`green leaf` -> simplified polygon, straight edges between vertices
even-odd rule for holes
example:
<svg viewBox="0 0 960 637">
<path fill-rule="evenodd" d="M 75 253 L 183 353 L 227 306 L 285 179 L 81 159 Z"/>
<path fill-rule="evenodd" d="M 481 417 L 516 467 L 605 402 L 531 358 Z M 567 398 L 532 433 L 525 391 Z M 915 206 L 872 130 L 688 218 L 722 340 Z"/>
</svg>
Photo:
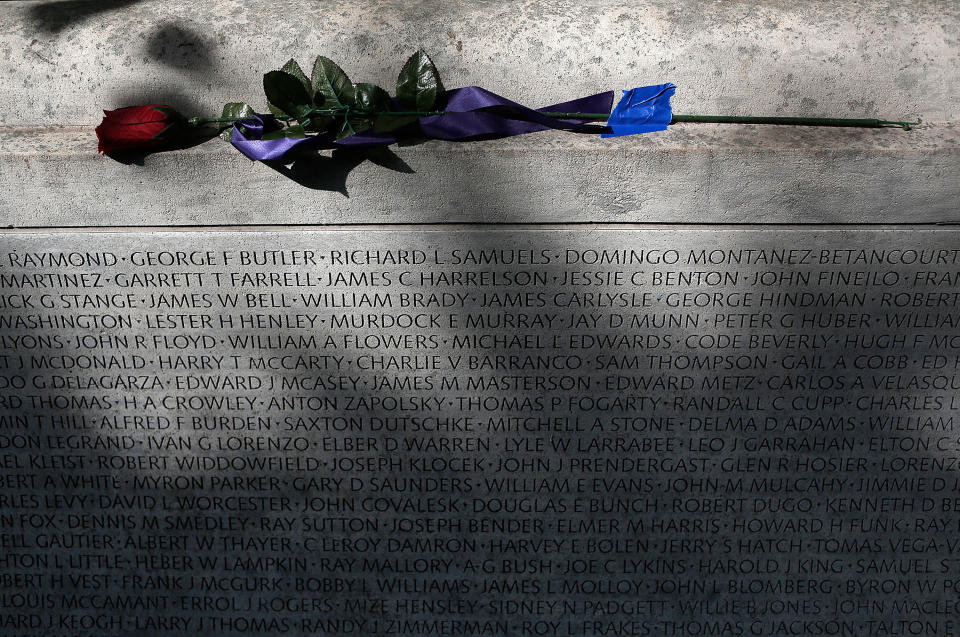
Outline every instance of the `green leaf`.
<svg viewBox="0 0 960 637">
<path fill-rule="evenodd" d="M 251 116 L 255 114 L 254 108 L 245 103 L 227 103 L 224 106 L 221 118 L 243 118 Z M 222 129 L 220 136 L 227 141 L 231 141 L 233 130 L 233 123 L 221 123 L 217 126 Z"/>
<path fill-rule="evenodd" d="M 186 118 L 176 110 L 170 107 L 160 106 L 150 106 L 149 108 L 164 115 L 168 122 L 172 122 L 176 121 L 185 122 Z"/>
<path fill-rule="evenodd" d="M 296 77 L 302 84 L 312 99 L 313 91 L 310 80 L 305 74 L 295 59 L 291 58 L 280 70 Z"/>
<path fill-rule="evenodd" d="M 244 118 L 249 117 L 255 114 L 255 110 L 249 105 L 245 103 L 229 103 L 225 104 L 221 118 Z"/>
<path fill-rule="evenodd" d="M 358 116 L 353 116 L 349 118 L 349 125 L 347 121 L 342 122 L 337 138 L 338 140 L 369 129 L 372 128 L 373 123 L 370 118 Z"/>
<path fill-rule="evenodd" d="M 412 115 L 398 115 L 387 112 L 376 115 L 373 121 L 373 128 L 374 132 L 383 133 L 393 132 L 418 120 L 420 116 Z"/>
<path fill-rule="evenodd" d="M 310 84 L 310 80 L 295 59 L 291 58 L 279 69 L 285 73 L 288 73 L 299 80 L 310 96 L 311 100 L 313 99 L 313 88 Z M 275 104 L 267 101 L 267 108 L 269 108 L 271 113 L 282 117 L 290 114 Z"/>
<path fill-rule="evenodd" d="M 304 86 L 295 76 L 283 71 L 272 71 L 263 76 L 264 91 L 270 103 L 280 109 L 285 113 L 297 119 L 302 119 L 311 108 L 311 98 Z"/>
<path fill-rule="evenodd" d="M 354 106 L 365 111 L 369 114 L 373 114 L 390 110 L 390 96 L 385 90 L 376 85 L 368 83 L 356 83 L 354 87 L 355 102 Z"/>
<path fill-rule="evenodd" d="M 261 139 L 265 140 L 269 140 L 287 138 L 303 138 L 307 136 L 304 127 L 300 125 L 295 125 L 268 133 L 263 135 Z"/>
<path fill-rule="evenodd" d="M 331 60 L 323 56 L 318 56 L 313 69 L 312 82 L 314 93 L 314 101 L 318 107 L 331 108 L 354 105 L 354 88 L 349 78 L 343 70 Z"/>
<path fill-rule="evenodd" d="M 439 74 L 434 64 L 423 50 L 419 50 L 408 59 L 398 76 L 397 85 L 397 97 L 402 106 L 408 110 L 423 111 L 430 110 L 434 105 L 438 93 L 444 90 Z"/>
<path fill-rule="evenodd" d="M 331 125 L 334 121 L 334 117 L 330 116 L 314 115 L 309 120 L 304 126 L 307 131 L 314 132 L 325 132 Z"/>
</svg>

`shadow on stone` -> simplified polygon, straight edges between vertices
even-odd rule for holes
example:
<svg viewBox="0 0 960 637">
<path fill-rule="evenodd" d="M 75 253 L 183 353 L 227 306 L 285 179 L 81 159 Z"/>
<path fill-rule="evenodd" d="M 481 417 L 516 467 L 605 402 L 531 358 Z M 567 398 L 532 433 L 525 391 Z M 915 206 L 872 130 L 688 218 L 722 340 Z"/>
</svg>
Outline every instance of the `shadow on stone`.
<svg viewBox="0 0 960 637">
<path fill-rule="evenodd" d="M 389 148 L 376 148 L 374 149 L 337 149 L 329 156 L 318 154 L 299 158 L 288 166 L 281 162 L 268 161 L 263 163 L 300 185 L 311 189 L 338 192 L 349 198 L 346 181 L 351 171 L 367 160 L 381 167 L 400 173 L 411 174 L 416 172 Z"/>
<path fill-rule="evenodd" d="M 105 101 L 103 108 L 108 110 L 144 104 L 160 104 L 171 107 L 186 117 L 205 115 L 207 110 L 194 96 L 168 86 L 162 86 L 152 87 L 148 85 L 135 86 L 129 85 L 128 86 L 120 88 Z"/>
<path fill-rule="evenodd" d="M 143 151 L 144 150 L 138 150 L 118 151 L 107 153 L 107 156 L 117 162 L 128 165 L 144 166 L 146 157 L 156 153 L 193 148 L 210 140 L 217 135 L 216 131 L 212 131 L 208 134 L 198 135 L 194 138 L 175 145 Z"/>
<path fill-rule="evenodd" d="M 139 3 L 142 0 L 60 0 L 52 2 L 47 2 L 30 8 L 28 14 L 38 27 L 44 31 L 51 33 L 59 32 L 73 24 L 84 20 L 94 15 L 122 8 Z"/>
<path fill-rule="evenodd" d="M 146 44 L 146 52 L 150 57 L 167 66 L 183 71 L 202 73 L 209 73 L 214 63 L 211 52 L 215 45 L 201 34 L 178 22 L 170 22 L 162 25 L 151 34 Z"/>
</svg>

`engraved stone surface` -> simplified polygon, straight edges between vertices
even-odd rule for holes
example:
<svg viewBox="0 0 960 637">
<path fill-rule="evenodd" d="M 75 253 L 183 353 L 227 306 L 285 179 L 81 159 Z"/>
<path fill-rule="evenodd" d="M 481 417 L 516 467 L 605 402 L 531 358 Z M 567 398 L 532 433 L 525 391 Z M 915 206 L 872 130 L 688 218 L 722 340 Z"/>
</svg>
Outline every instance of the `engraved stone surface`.
<svg viewBox="0 0 960 637">
<path fill-rule="evenodd" d="M 960 235 L 956 228 L 555 227 L 135 233 L 0 233 L 0 631 L 6 635 L 428 635 L 953 635 L 957 630 L 960 535 L 957 417 L 960 411 Z"/>
</svg>

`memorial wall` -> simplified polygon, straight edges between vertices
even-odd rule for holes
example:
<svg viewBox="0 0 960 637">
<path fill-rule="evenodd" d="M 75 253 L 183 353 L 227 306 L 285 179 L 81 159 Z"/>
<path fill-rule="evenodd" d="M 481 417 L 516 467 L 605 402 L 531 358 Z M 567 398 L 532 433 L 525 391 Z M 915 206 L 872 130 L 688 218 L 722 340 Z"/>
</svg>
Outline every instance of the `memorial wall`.
<svg viewBox="0 0 960 637">
<path fill-rule="evenodd" d="M 953 230 L 724 229 L 720 228 L 488 229 L 363 231 L 154 233 L 148 242 L 126 233 L 8 235 L 2 257 L 2 506 L 5 627 L 23 635 L 76 634 L 541 634 L 560 635 L 845 634 L 951 634 L 960 605 L 960 431 L 960 240 Z"/>
<path fill-rule="evenodd" d="M 953 636 L 960 632 L 960 188 L 955 99 L 944 88 L 957 73 L 957 10 L 934 3 L 854 4 L 829 9 L 729 3 L 728 13 L 650 2 L 627 9 L 593 1 L 584 13 L 525 1 L 490 18 L 489 6 L 439 10 L 429 1 L 381 10 L 383 19 L 358 27 L 381 3 L 337 4 L 334 17 L 303 1 L 265 27 L 222 4 L 131 2 L 94 11 L 83 3 L 7 2 L 0 12 L 10 55 L 0 65 L 25 80 L 72 68 L 60 101 L 0 88 L 0 101 L 27 100 L 0 122 L 0 479 L 0 635 L 8 637 L 380 636 Z M 459 145 L 439 141 L 395 149 L 398 160 L 318 159 L 315 179 L 249 162 L 220 140 L 125 165 L 95 154 L 96 108 L 121 106 L 86 93 L 83 81 L 121 86 L 124 67 L 158 85 L 128 87 L 134 103 L 177 81 L 195 106 L 248 87 L 236 78 L 242 41 L 262 27 L 258 56 L 288 59 L 281 36 L 358 56 L 354 63 L 375 76 L 398 32 L 404 52 L 422 31 L 462 84 L 483 82 L 530 102 L 541 75 L 544 103 L 603 88 L 627 74 L 681 82 L 676 101 L 690 111 L 735 110 L 757 95 L 752 112 L 923 116 L 917 130 L 834 130 L 700 124 L 617 141 L 540 134 Z M 601 52 L 629 27 L 670 40 L 663 53 L 633 51 L 614 63 Z M 598 54 L 597 69 L 566 87 L 547 60 L 582 60 L 577 48 Z M 529 55 L 530 78 L 487 57 L 481 51 Z M 92 35 L 127 31 L 141 37 L 101 48 Z M 295 28 L 304 15 L 330 21 L 320 35 Z M 217 70 L 203 77 L 190 65 L 198 59 Z M 913 61 L 887 77 L 888 60 Z"/>
</svg>

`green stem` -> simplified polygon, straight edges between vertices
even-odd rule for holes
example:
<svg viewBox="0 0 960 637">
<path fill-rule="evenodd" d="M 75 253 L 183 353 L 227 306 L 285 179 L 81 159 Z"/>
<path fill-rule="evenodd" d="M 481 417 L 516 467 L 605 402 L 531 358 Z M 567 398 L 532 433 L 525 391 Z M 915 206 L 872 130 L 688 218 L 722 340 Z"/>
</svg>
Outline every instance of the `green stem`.
<svg viewBox="0 0 960 637">
<path fill-rule="evenodd" d="M 921 122 L 892 121 L 875 119 L 855 118 L 784 117 L 772 116 L 725 116 L 703 115 L 674 115 L 670 124 L 681 123 L 722 123 L 745 124 L 790 125 L 840 127 L 856 127 L 879 128 L 891 126 L 909 130 Z M 610 114 L 600 113 L 577 113 L 545 112 L 541 114 L 552 117 L 568 119 L 608 119 Z"/>
<path fill-rule="evenodd" d="M 717 123 L 810 126 L 879 128 L 888 127 L 898 127 L 908 131 L 921 122 L 895 121 L 858 118 L 830 118 L 808 117 L 684 115 L 673 115 L 671 124 L 682 123 Z M 541 112 L 546 116 L 561 119 L 608 120 L 610 113 Z M 443 115 L 451 113 L 446 111 L 389 111 L 375 114 L 379 116 L 418 117 Z M 187 121 L 192 125 L 233 123 L 245 118 L 206 118 L 196 117 Z M 333 116 L 346 113 L 347 108 L 337 109 L 314 109 L 307 115 Z M 297 119 L 292 117 L 276 116 L 278 120 L 291 121 Z M 361 114 L 372 114 L 355 111 Z"/>
<path fill-rule="evenodd" d="M 722 123 L 745 124 L 790 125 L 841 127 L 864 127 L 868 128 L 897 127 L 907 131 L 921 122 L 894 121 L 860 118 L 781 117 L 775 116 L 725 116 L 703 115 L 674 115 L 670 124 L 681 123 Z M 546 116 L 561 119 L 582 119 L 605 120 L 610 118 L 610 113 L 548 112 L 540 112 Z M 443 111 L 411 111 L 384 113 L 388 115 L 405 116 L 416 115 L 423 116 L 447 114 Z"/>
<path fill-rule="evenodd" d="M 811 126 L 880 128 L 891 126 L 899 127 L 905 130 L 909 130 L 921 122 L 890 121 L 875 119 L 840 118 L 798 117 L 770 117 L 693 115 L 674 115 L 671 124 L 678 123 L 723 123 L 746 124 L 792 125 Z"/>
<path fill-rule="evenodd" d="M 588 113 L 554 112 L 541 112 L 540 114 L 555 118 L 566 119 L 592 119 L 605 120 L 610 117 L 610 113 Z"/>
<path fill-rule="evenodd" d="M 396 116 L 400 117 L 411 116 L 435 116 L 448 114 L 451 112 L 445 111 L 387 111 L 385 112 L 377 113 L 377 115 L 384 116 Z"/>
<path fill-rule="evenodd" d="M 199 126 L 208 124 L 229 123 L 233 123 L 245 118 L 212 118 L 194 117 L 187 120 L 191 126 Z"/>
</svg>

